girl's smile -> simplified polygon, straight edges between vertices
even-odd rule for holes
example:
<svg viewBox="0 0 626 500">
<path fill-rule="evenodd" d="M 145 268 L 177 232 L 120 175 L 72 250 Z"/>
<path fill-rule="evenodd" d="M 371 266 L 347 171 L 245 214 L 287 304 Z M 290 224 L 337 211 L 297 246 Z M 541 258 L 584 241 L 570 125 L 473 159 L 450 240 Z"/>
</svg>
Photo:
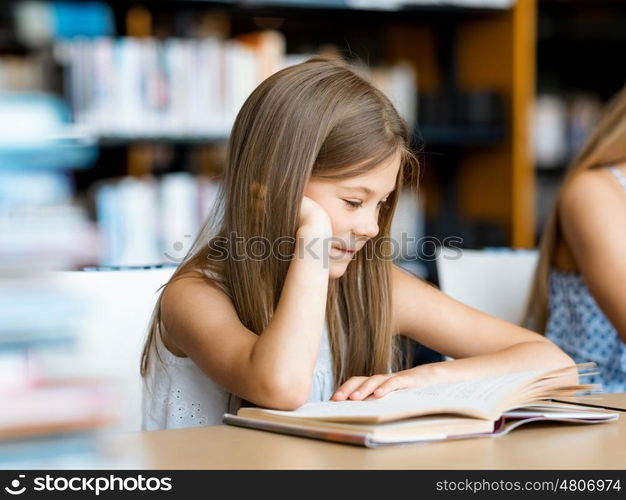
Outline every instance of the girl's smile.
<svg viewBox="0 0 626 500">
<path fill-rule="evenodd" d="M 331 245 L 329 255 L 332 258 L 338 259 L 351 258 L 356 254 L 356 250 L 349 250 L 340 248 L 334 245 Z"/>
</svg>

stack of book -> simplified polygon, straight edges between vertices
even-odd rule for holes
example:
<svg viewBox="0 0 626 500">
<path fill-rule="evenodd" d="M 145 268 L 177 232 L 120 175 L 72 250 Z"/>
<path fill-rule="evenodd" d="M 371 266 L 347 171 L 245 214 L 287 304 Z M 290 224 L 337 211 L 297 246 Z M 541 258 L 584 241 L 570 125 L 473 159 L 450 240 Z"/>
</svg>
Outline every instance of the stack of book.
<svg viewBox="0 0 626 500">
<path fill-rule="evenodd" d="M 82 298 L 66 292 L 54 284 L 53 271 L 93 261 L 97 244 L 95 229 L 81 209 L 73 202 L 71 182 L 66 170 L 89 166 L 94 159 L 93 142 L 87 137 L 77 137 L 74 130 L 63 124 L 62 103 L 52 96 L 27 94 L 0 97 L 0 128 L 7 131 L 0 144 L 0 463 L 3 468 L 52 467 L 63 463 L 74 466 L 89 463 L 84 459 L 98 457 L 96 434 L 115 418 L 115 404 L 106 382 L 93 380 L 72 369 L 72 355 L 81 319 L 87 305 Z M 63 370 L 56 369 L 45 360 L 49 352 L 62 359 Z M 15 127 L 17 117 L 22 126 Z"/>
</svg>

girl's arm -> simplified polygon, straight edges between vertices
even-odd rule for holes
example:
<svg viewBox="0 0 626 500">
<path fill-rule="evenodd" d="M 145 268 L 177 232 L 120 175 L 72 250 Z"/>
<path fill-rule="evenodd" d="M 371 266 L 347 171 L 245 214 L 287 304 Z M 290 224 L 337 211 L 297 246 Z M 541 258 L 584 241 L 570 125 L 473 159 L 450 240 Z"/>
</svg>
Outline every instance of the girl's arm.
<svg viewBox="0 0 626 500">
<path fill-rule="evenodd" d="M 393 306 L 397 331 L 436 351 L 451 357 L 456 360 L 427 364 L 392 374 L 382 374 L 371 377 L 354 377 L 341 386 L 333 396 L 333 400 L 352 399 L 360 400 L 370 396 L 380 397 L 391 391 L 405 388 L 438 383 L 448 383 L 512 372 L 560 366 L 573 365 L 573 361 L 555 345 L 543 336 L 471 308 L 447 296 L 431 285 L 394 266 L 392 274 Z"/>
<path fill-rule="evenodd" d="M 567 188 L 559 204 L 559 212 L 561 227 L 565 238 L 588 288 L 599 307 L 617 331 L 623 342 L 626 342 L 626 297 L 624 290 L 626 279 L 626 191 L 621 187 L 608 169 L 603 168 L 584 172 L 578 175 Z"/>
<path fill-rule="evenodd" d="M 265 407 L 281 409 L 295 409 L 308 399 L 325 319 L 329 268 L 322 257 L 324 241 L 332 231 L 329 219 L 319 224 L 306 221 L 300 225 L 296 239 L 295 255 L 290 264 L 279 302 L 267 327 L 260 335 L 256 335 L 242 324 L 230 299 L 216 287 L 198 278 L 181 279 L 166 286 L 162 302 L 162 317 L 168 339 L 198 365 L 205 374 L 222 387 L 246 400 Z"/>
</svg>

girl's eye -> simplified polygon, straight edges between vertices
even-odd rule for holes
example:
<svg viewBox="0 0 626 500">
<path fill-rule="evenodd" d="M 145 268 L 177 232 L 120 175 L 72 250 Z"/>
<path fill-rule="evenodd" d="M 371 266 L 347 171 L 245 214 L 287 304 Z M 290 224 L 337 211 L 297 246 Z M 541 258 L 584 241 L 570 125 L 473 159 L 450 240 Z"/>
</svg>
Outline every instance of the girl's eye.
<svg viewBox="0 0 626 500">
<path fill-rule="evenodd" d="M 362 206 L 363 202 L 361 201 L 357 202 L 348 200 L 342 200 L 346 203 L 351 207 L 354 208 L 358 208 Z M 389 208 L 388 203 L 387 205 L 387 200 L 381 200 L 378 204 L 378 208 L 382 207 Z"/>
</svg>

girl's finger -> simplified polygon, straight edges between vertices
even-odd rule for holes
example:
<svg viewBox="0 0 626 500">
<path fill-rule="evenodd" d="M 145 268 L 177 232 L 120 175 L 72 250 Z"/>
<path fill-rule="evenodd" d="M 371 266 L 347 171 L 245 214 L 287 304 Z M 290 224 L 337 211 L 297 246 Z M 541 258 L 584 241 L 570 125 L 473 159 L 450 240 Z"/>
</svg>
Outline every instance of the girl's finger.
<svg viewBox="0 0 626 500">
<path fill-rule="evenodd" d="M 352 400 L 362 400 L 364 399 L 374 392 L 375 389 L 388 379 L 392 375 L 386 374 L 378 374 L 380 375 L 375 375 L 368 378 L 364 381 L 357 387 L 354 390 L 351 394 L 347 397 Z"/>
<path fill-rule="evenodd" d="M 398 390 L 404 389 L 409 387 L 409 382 L 405 376 L 400 375 L 396 375 L 390 377 L 376 388 L 373 393 L 374 397 L 378 398 L 382 397 L 391 392 Z"/>
<path fill-rule="evenodd" d="M 336 401 L 341 401 L 347 399 L 350 394 L 365 381 L 369 377 L 361 376 L 353 377 L 349 379 L 337 389 L 331 398 L 331 400 Z"/>
</svg>

